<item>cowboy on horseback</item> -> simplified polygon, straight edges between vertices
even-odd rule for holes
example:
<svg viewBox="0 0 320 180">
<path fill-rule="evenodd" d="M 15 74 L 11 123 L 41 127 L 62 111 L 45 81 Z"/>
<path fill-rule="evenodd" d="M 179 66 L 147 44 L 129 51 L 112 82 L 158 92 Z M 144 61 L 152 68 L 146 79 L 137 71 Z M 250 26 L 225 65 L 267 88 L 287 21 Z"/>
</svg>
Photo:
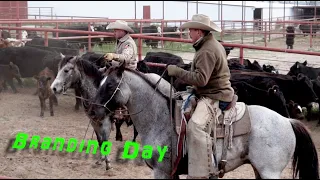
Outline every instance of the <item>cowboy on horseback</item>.
<svg viewBox="0 0 320 180">
<path fill-rule="evenodd" d="M 213 152 L 212 147 L 211 126 L 232 101 L 234 96 L 234 92 L 230 82 L 230 71 L 227 62 L 225 49 L 214 37 L 210 31 L 214 31 L 221 32 L 221 30 L 217 25 L 212 22 L 208 16 L 200 14 L 197 14 L 192 17 L 192 20 L 182 25 L 181 29 L 190 29 L 190 36 L 193 42 L 193 46 L 196 51 L 193 61 L 191 71 L 187 71 L 175 65 L 168 65 L 167 69 L 169 76 L 174 76 L 193 86 L 192 90 L 198 100 L 196 107 L 188 123 L 187 132 L 188 164 L 188 178 L 191 179 L 205 178 L 207 179 L 212 176 L 216 176 L 218 169 L 216 161 L 212 156 Z"/>
<path fill-rule="evenodd" d="M 116 42 L 116 53 L 105 53 L 104 58 L 108 61 L 112 61 L 113 66 L 114 65 L 125 62 L 125 66 L 128 68 L 136 70 L 138 61 L 137 56 L 137 47 L 135 42 L 132 38 L 129 33 L 134 33 L 134 31 L 128 25 L 126 21 L 118 20 L 117 21 L 110 23 L 107 27 L 107 29 L 114 29 L 114 34 L 117 41 Z M 117 109 L 113 117 L 113 119 L 115 119 L 119 121 L 125 120 L 128 126 L 132 124 L 132 122 L 130 118 L 126 118 L 125 119 L 124 114 L 128 114 L 127 107 L 124 106 Z M 105 67 L 104 66 L 103 71 L 107 68 Z M 122 138 L 118 140 L 122 140 Z"/>
<path fill-rule="evenodd" d="M 137 56 L 137 47 L 135 42 L 132 38 L 129 33 L 134 33 L 134 31 L 127 24 L 127 22 L 121 20 L 117 20 L 117 21 L 110 23 L 107 27 L 107 29 L 114 29 L 114 33 L 116 40 L 117 38 L 116 48 L 116 52 L 114 53 L 105 53 L 104 58 L 108 61 L 116 61 L 121 63 L 125 61 L 126 65 L 126 67 L 132 69 L 136 69 L 138 61 Z"/>
</svg>

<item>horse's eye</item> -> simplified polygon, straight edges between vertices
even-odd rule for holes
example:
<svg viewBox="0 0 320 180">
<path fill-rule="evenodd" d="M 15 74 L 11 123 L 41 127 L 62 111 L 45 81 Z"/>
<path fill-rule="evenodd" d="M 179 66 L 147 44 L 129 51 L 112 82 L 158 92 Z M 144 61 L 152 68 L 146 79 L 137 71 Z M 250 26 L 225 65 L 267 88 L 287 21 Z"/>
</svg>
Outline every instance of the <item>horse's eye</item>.
<svg viewBox="0 0 320 180">
<path fill-rule="evenodd" d="M 68 73 L 68 70 L 64 70 L 65 73 Z"/>
</svg>

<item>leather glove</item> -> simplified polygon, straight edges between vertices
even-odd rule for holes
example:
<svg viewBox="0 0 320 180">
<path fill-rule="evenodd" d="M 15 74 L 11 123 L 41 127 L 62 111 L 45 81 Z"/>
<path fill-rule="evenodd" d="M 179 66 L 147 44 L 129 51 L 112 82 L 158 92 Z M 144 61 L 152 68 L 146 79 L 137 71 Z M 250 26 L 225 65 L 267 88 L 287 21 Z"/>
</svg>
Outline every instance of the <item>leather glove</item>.
<svg viewBox="0 0 320 180">
<path fill-rule="evenodd" d="M 167 69 L 169 77 L 170 76 L 176 76 L 178 73 L 180 69 L 180 68 L 175 65 L 168 65 Z"/>
<path fill-rule="evenodd" d="M 106 53 L 104 56 L 104 58 L 108 61 L 117 60 L 119 57 L 120 56 L 114 53 Z"/>
</svg>

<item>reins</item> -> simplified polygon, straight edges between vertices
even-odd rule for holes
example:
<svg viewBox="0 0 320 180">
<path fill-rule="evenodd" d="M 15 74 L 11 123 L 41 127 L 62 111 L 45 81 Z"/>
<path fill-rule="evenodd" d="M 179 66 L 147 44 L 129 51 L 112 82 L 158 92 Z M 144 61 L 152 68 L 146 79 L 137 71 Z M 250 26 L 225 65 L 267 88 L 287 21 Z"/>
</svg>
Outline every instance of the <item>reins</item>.
<svg viewBox="0 0 320 180">
<path fill-rule="evenodd" d="M 107 105 L 111 100 L 114 96 L 118 90 L 122 93 L 120 88 L 119 88 L 123 80 L 123 75 L 122 75 L 119 83 L 117 86 L 116 90 L 115 90 L 110 98 L 104 105 L 100 104 L 92 103 L 92 101 L 88 99 L 84 98 L 80 96 L 73 95 L 66 93 L 65 85 L 63 83 L 63 87 L 62 94 L 66 96 L 74 97 L 78 99 L 80 99 L 84 101 L 89 102 L 89 106 L 93 104 L 104 107 L 105 108 L 111 113 L 115 113 L 108 108 L 107 109 Z M 170 82 L 170 118 L 172 122 L 172 99 L 173 81 L 173 77 L 171 77 Z M 155 85 L 154 92 L 152 96 L 156 93 L 159 84 L 164 75 L 167 70 L 167 66 L 166 65 L 165 69 L 161 75 L 159 79 Z M 121 115 L 126 116 L 135 115 L 140 113 L 146 108 L 142 108 L 141 110 L 135 113 L 130 113 L 128 114 L 124 113 Z M 89 117 L 90 120 L 88 124 L 84 138 L 86 137 L 87 132 L 89 128 L 89 124 L 93 122 L 93 123 L 97 123 Z M 92 139 L 93 137 L 93 135 L 94 131 L 92 134 Z M 146 106 L 148 105 L 147 103 Z M 152 101 L 152 98 L 151 99 Z"/>
<path fill-rule="evenodd" d="M 91 103 L 93 102 L 89 100 L 79 96 L 68 94 L 67 94 L 65 90 L 65 86 L 63 84 L 63 90 L 62 94 L 68 96 L 74 97 L 80 99 L 84 101 L 90 102 L 90 105 L 96 105 L 101 106 L 107 109 L 110 113 L 114 113 L 114 112 L 110 110 L 107 106 L 107 105 L 111 100 L 114 96 L 118 90 L 122 93 L 120 88 L 119 88 L 123 80 L 123 76 L 122 74 L 119 84 L 117 86 L 116 90 L 114 91 L 112 95 L 109 99 L 105 104 L 103 104 Z M 152 96 L 154 96 L 154 95 L 158 88 L 158 84 L 159 84 L 164 75 L 167 70 L 167 66 L 161 75 L 159 79 L 155 85 L 154 92 Z M 139 111 L 134 113 L 124 114 L 122 115 L 126 116 L 135 115 L 140 113 L 145 109 L 143 108 Z M 172 103 L 172 99 L 171 101 L 172 95 L 172 83 L 171 81 L 170 96 L 170 103 Z M 173 81 L 173 79 L 170 80 Z M 146 106 L 148 105 L 147 103 Z"/>
</svg>

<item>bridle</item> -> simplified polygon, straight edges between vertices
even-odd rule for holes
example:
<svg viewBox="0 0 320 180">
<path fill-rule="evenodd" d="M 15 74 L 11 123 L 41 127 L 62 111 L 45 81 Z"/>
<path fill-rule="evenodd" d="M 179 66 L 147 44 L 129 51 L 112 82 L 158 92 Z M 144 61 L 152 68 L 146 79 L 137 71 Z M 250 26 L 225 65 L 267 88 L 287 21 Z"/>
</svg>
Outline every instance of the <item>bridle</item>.
<svg viewBox="0 0 320 180">
<path fill-rule="evenodd" d="M 123 72 L 121 75 L 121 78 L 116 88 L 109 99 L 103 104 L 99 104 L 93 103 L 91 102 L 89 106 L 90 106 L 89 111 L 91 110 L 93 104 L 104 107 L 105 108 L 111 113 L 116 113 L 112 111 L 107 107 L 108 104 L 113 98 L 117 92 L 118 90 L 123 95 L 121 90 L 120 87 L 120 86 L 123 81 Z M 170 118 L 171 122 L 173 121 L 172 116 L 173 108 L 172 99 L 173 81 L 173 77 L 170 77 L 170 105 L 169 109 L 170 113 Z M 158 86 L 166 71 L 167 71 L 168 65 L 165 68 L 158 81 L 156 82 L 153 94 L 150 100 L 149 98 L 149 102 L 150 101 L 154 98 L 152 98 L 155 94 L 158 88 Z M 123 114 L 121 115 L 126 116 L 135 115 L 141 113 L 146 108 L 142 108 L 141 110 L 135 113 Z M 77 96 L 73 95 L 69 95 L 83 100 L 85 101 L 89 101 L 90 103 L 90 100 Z M 65 93 L 65 82 L 63 85 L 63 93 L 64 95 L 68 95 L 69 94 Z M 90 121 L 87 128 L 85 135 L 85 137 L 88 130 L 90 122 L 94 122 L 90 117 Z M 150 103 L 146 103 L 145 106 L 148 106 L 149 104 Z M 173 143 L 172 139 L 171 141 L 171 145 Z M 172 173 L 170 176 L 173 177 Z M 171 150 L 171 154 L 172 156 L 172 152 Z M 92 136 L 93 138 L 93 133 Z M 96 121 L 95 123 L 97 123 Z"/>
<path fill-rule="evenodd" d="M 66 87 L 65 89 L 66 82 L 63 83 L 62 92 L 63 95 L 71 96 L 82 100 L 85 101 L 90 102 L 90 105 L 94 105 L 101 106 L 108 110 L 109 112 L 114 114 L 115 112 L 116 111 L 111 111 L 107 106 L 109 102 L 110 102 L 117 92 L 118 90 L 123 96 L 122 90 L 121 92 L 120 86 L 123 81 L 123 73 L 121 77 L 121 78 L 117 86 L 112 95 L 106 102 L 107 103 L 102 104 L 94 103 L 90 100 L 79 96 L 68 94 L 66 92 Z M 158 84 L 159 84 L 164 75 L 167 70 L 167 65 L 165 69 L 159 79 L 155 85 L 154 92 L 152 96 L 154 96 L 154 95 L 158 88 Z M 145 108 L 143 108 L 139 111 L 134 113 L 124 113 L 121 115 L 125 116 L 129 116 L 138 114 L 142 112 Z M 171 84 L 170 99 L 172 98 L 171 90 L 172 92 L 172 82 L 171 81 L 170 86 Z M 144 105 L 147 106 L 148 104 Z M 152 99 L 153 98 L 149 99 L 152 100 Z M 70 76 L 72 76 L 71 74 Z M 74 72 L 74 69 L 73 70 Z"/>
<path fill-rule="evenodd" d="M 110 98 L 108 100 L 106 103 L 102 104 L 90 103 L 92 104 L 104 107 L 105 108 L 111 113 L 115 113 L 115 112 L 110 110 L 107 106 L 107 105 L 112 99 L 115 95 L 117 91 L 121 91 L 120 92 L 123 96 L 121 89 L 119 88 L 121 84 L 123 81 L 123 75 L 122 73 L 121 78 L 117 86 L 117 87 Z M 159 84 L 164 75 L 167 70 L 167 66 L 161 75 L 158 81 L 156 82 L 154 90 L 152 97 L 154 96 L 156 91 L 157 91 L 158 87 Z M 142 108 L 140 111 L 134 113 L 124 114 L 121 115 L 125 116 L 129 116 L 138 114 L 142 112 L 146 108 Z M 171 89 L 170 94 L 170 100 L 172 97 L 172 92 L 171 94 L 172 88 L 172 83 L 170 83 L 171 86 L 170 91 Z M 146 103 L 145 106 L 148 106 L 148 103 Z M 151 101 L 152 99 L 153 98 L 149 99 Z M 126 109 L 125 111 L 127 111 Z"/>
</svg>

